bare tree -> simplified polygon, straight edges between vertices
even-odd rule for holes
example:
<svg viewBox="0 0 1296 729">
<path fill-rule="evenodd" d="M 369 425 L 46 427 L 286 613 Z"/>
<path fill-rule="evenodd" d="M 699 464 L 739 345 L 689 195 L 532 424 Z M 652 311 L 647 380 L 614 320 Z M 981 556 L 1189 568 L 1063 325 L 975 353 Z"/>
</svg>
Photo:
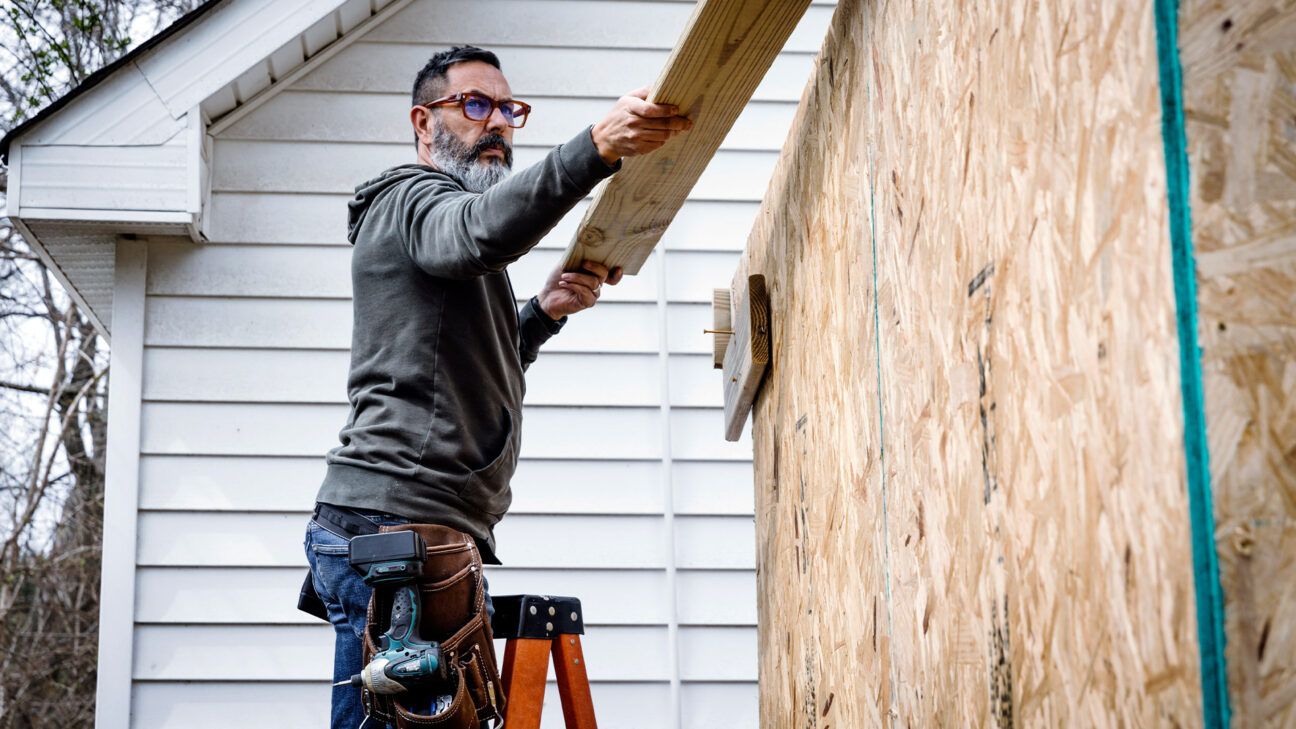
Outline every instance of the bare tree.
<svg viewBox="0 0 1296 729">
<path fill-rule="evenodd" d="M 94 715 L 108 377 L 107 348 L 90 321 L 63 290 L 9 219 L 0 217 L 0 729 L 91 726 Z M 3 0 L 0 4 L 0 55 L 0 126 L 7 131 L 128 50 L 135 40 L 142 40 L 196 4 L 198 0 Z M 7 192 L 7 174 L 0 176 L 0 193 Z"/>
</svg>

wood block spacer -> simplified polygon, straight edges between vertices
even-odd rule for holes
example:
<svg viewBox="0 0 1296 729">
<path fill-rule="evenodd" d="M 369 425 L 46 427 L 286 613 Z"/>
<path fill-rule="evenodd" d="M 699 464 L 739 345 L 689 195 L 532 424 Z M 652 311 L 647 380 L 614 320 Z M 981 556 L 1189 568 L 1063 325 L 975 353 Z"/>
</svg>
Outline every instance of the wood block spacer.
<svg viewBox="0 0 1296 729">
<path fill-rule="evenodd" d="M 768 291 L 764 274 L 752 274 L 747 277 L 746 286 L 732 290 L 732 336 L 728 338 L 724 351 L 720 351 L 719 334 L 716 343 L 717 360 L 722 358 L 724 397 L 725 439 L 732 442 L 738 441 L 770 361 L 770 336 L 771 322 Z M 712 309 L 719 309 L 721 297 L 717 296 Z"/>
</svg>

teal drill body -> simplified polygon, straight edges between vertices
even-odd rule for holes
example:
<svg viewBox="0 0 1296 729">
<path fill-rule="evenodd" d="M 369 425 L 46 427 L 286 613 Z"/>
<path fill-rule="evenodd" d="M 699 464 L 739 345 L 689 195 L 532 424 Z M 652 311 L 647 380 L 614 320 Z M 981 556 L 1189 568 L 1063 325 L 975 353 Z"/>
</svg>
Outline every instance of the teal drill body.
<svg viewBox="0 0 1296 729">
<path fill-rule="evenodd" d="M 438 642 L 424 640 L 418 635 L 419 614 L 419 595 L 415 580 L 421 574 L 426 552 L 421 538 L 412 530 L 360 536 L 351 539 L 350 564 L 372 588 L 391 587 L 393 591 L 390 625 L 380 639 L 379 650 L 362 670 L 348 681 L 339 683 L 366 688 L 380 694 L 402 693 L 418 687 L 445 681 L 448 675 Z"/>
</svg>

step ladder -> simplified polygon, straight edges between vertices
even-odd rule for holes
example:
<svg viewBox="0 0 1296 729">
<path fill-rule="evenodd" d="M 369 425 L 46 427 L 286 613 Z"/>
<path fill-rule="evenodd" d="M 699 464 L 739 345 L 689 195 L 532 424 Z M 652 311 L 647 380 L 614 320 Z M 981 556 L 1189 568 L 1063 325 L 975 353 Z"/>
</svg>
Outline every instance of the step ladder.
<svg viewBox="0 0 1296 729">
<path fill-rule="evenodd" d="M 552 655 L 566 729 L 597 729 L 594 711 L 580 637 L 583 633 L 583 615 L 579 598 L 533 595 L 492 596 L 495 611 L 492 621 L 492 631 L 496 639 L 507 639 L 501 676 L 506 699 L 504 729 L 539 729 L 548 672 L 549 659 Z"/>
</svg>

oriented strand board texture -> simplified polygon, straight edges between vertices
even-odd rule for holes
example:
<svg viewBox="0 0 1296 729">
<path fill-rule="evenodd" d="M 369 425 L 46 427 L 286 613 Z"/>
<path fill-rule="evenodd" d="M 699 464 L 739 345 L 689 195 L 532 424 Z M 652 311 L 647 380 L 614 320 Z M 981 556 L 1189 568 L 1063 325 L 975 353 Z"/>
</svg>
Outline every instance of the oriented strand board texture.
<svg viewBox="0 0 1296 729">
<path fill-rule="evenodd" d="M 769 727 L 1084 726 L 1195 726 L 1202 716 L 1182 438 L 1182 419 L 1152 7 L 1146 0 L 855 2 L 841 4 L 737 276 L 764 272 L 771 285 L 773 364 L 754 411 L 763 726 Z"/>
<path fill-rule="evenodd" d="M 1296 727 L 1296 2 L 1184 0 L 1180 15 L 1186 129 L 1191 176 L 1192 232 L 1197 261 L 1204 384 L 1217 543 L 1225 602 L 1226 654 L 1235 727 Z"/>
</svg>

